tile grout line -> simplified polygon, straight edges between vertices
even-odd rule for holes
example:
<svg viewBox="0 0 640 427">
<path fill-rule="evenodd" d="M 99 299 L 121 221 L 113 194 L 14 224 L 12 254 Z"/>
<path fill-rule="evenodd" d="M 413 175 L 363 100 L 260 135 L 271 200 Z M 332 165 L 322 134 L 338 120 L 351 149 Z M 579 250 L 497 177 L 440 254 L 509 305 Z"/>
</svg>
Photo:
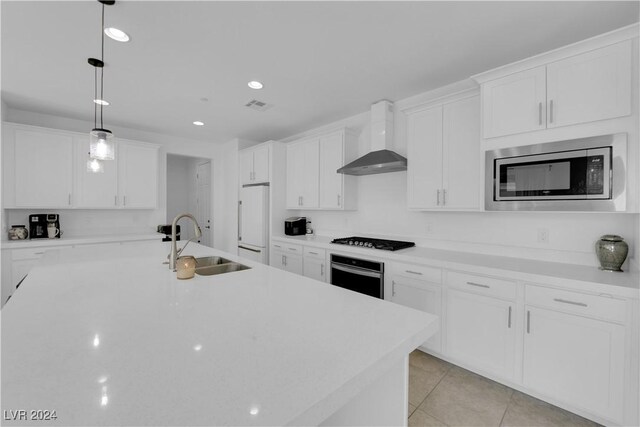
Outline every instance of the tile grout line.
<svg viewBox="0 0 640 427">
<path fill-rule="evenodd" d="M 508 404 L 507 405 L 500 421 L 498 425 L 500 427 L 502 427 L 502 425 L 504 421 L 504 417 L 505 417 L 508 410 L 512 404 L 513 402 L 513 395 L 515 394 L 515 390 L 513 389 L 511 389 L 511 393 Z"/>
<path fill-rule="evenodd" d="M 451 369 L 453 365 L 449 364 L 449 367 L 445 373 L 441 378 L 434 386 L 431 390 L 420 403 L 415 407 L 417 411 L 420 407 L 426 400 L 430 395 L 438 386 L 447 375 L 449 375 Z M 436 417 L 423 410 L 421 411 L 432 417 L 436 419 L 446 425 L 448 425 L 447 424 L 443 422 Z M 425 370 L 417 367 L 415 368 L 420 369 L 423 371 L 428 372 Z"/>
</svg>

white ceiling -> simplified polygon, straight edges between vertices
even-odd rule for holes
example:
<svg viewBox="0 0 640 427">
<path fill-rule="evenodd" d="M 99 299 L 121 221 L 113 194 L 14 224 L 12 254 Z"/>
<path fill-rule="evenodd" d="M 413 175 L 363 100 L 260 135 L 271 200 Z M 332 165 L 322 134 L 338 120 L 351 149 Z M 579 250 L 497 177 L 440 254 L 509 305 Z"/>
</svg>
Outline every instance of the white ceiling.
<svg viewBox="0 0 640 427">
<path fill-rule="evenodd" d="M 127 44 L 105 40 L 105 97 L 112 105 L 105 108 L 105 127 L 116 125 L 221 143 L 236 137 L 260 141 L 278 139 L 368 110 L 371 103 L 384 99 L 395 101 L 469 77 L 470 75 L 639 21 L 639 2 L 592 1 L 542 2 L 292 2 L 120 1 L 106 9 L 106 25 L 126 30 L 133 39 Z M 85 62 L 89 56 L 100 57 L 100 4 L 96 1 L 14 1 L 2 1 L 2 97 L 9 107 L 93 121 L 93 69 Z M 243 106 L 253 98 L 275 105 L 269 111 L 259 113 Z M 248 80 L 262 80 L 265 89 L 257 91 L 247 88 Z M 206 122 L 204 128 L 191 125 L 194 119 Z"/>
</svg>

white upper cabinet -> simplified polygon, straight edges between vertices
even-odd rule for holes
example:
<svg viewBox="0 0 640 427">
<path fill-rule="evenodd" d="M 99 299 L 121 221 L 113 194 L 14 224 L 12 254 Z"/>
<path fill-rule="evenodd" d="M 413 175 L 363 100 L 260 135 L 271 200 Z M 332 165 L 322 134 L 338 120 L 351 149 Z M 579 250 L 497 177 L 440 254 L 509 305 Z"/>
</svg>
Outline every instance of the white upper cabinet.
<svg viewBox="0 0 640 427">
<path fill-rule="evenodd" d="M 319 198 L 319 138 L 315 138 L 289 144 L 287 147 L 287 208 L 291 209 L 314 208 L 318 208 Z"/>
<path fill-rule="evenodd" d="M 545 81 L 545 67 L 540 67 L 533 69 L 513 74 L 503 78 L 488 82 L 482 86 L 484 137 L 487 138 L 545 129 L 546 94 Z"/>
<path fill-rule="evenodd" d="M 119 198 L 118 203 L 121 203 L 123 208 L 141 208 L 154 209 L 157 207 L 158 179 L 158 149 L 155 147 L 142 145 L 126 142 L 119 142 L 118 147 L 119 154 L 117 158 L 118 162 L 119 188 Z"/>
<path fill-rule="evenodd" d="M 483 134 L 484 138 L 491 138 L 584 123 L 625 116 L 631 114 L 631 40 L 593 50 L 482 83 L 482 92 Z"/>
<path fill-rule="evenodd" d="M 355 177 L 338 173 L 337 170 L 353 159 L 357 145 L 351 134 L 344 129 L 329 134 L 287 144 L 287 208 L 292 209 L 310 208 L 314 209 L 335 210 L 355 209 L 357 202 Z"/>
<path fill-rule="evenodd" d="M 480 149 L 479 96 L 472 96 L 424 110 L 420 110 L 408 113 L 407 121 L 408 151 L 408 207 L 414 209 L 424 209 L 477 210 L 480 206 Z"/>
<path fill-rule="evenodd" d="M 87 169 L 87 162 L 89 159 L 89 138 L 75 137 L 75 153 L 76 157 L 75 170 L 76 177 L 75 182 L 75 206 L 79 208 L 118 208 L 118 184 L 117 167 L 118 161 L 102 161 L 104 171 L 100 173 L 95 173 Z M 116 160 L 120 154 L 116 146 Z"/>
<path fill-rule="evenodd" d="M 269 182 L 269 147 L 266 143 L 261 145 L 240 151 L 240 165 L 241 185 L 244 185 Z"/>
<path fill-rule="evenodd" d="M 15 156 L 13 164 L 14 176 L 15 207 L 70 208 L 73 202 L 73 140 L 71 136 L 56 132 L 50 132 L 37 130 L 15 129 L 14 149 Z"/>
<path fill-rule="evenodd" d="M 439 106 L 431 109 L 410 114 L 407 119 L 408 127 L 408 204 L 409 208 L 438 208 L 442 186 L 442 137 L 443 133 L 442 126 L 443 108 Z"/>
<path fill-rule="evenodd" d="M 607 119 L 629 115 L 631 111 L 631 42 L 627 41 L 605 48 L 592 51 L 547 65 L 547 96 L 549 109 L 548 113 L 547 127 L 556 127 Z"/>
</svg>

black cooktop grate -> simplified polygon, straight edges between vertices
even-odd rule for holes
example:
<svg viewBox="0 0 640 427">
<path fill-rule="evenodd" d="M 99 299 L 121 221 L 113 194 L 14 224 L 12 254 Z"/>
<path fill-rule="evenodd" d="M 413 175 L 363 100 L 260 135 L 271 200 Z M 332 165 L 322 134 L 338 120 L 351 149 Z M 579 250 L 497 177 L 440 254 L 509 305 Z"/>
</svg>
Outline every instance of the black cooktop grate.
<svg viewBox="0 0 640 427">
<path fill-rule="evenodd" d="M 354 236 L 352 237 L 333 239 L 331 243 L 348 245 L 352 246 L 365 247 L 393 251 L 415 246 L 415 242 L 399 241 L 361 237 Z"/>
</svg>

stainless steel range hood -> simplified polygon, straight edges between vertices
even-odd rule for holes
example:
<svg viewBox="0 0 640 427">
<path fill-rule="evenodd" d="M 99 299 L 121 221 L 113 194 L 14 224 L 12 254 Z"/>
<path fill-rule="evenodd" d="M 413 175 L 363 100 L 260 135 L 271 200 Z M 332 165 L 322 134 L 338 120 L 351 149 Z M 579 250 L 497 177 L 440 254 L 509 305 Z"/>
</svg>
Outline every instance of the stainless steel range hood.
<svg viewBox="0 0 640 427">
<path fill-rule="evenodd" d="M 393 136 L 393 104 L 388 101 L 381 101 L 372 105 L 371 112 L 371 147 L 372 151 L 337 170 L 338 174 L 339 173 L 357 176 L 402 171 L 407 170 L 407 159 L 404 157 L 388 149 L 391 145 Z"/>
</svg>

